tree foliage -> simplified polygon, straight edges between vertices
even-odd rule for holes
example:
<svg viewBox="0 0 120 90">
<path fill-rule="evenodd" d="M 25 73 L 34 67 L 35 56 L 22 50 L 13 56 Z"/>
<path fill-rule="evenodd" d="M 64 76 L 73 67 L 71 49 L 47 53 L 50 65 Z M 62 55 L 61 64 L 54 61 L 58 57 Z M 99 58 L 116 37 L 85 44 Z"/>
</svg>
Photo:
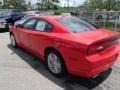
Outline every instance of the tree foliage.
<svg viewBox="0 0 120 90">
<path fill-rule="evenodd" d="M 37 5 L 37 9 L 42 10 L 44 10 L 49 9 L 47 10 L 52 9 L 57 9 L 58 7 L 57 3 L 59 3 L 59 0 L 38 0 L 38 3 L 35 5 Z"/>
<path fill-rule="evenodd" d="M 26 0 L 4 0 L 4 3 L 3 8 L 12 8 L 26 10 L 27 9 Z"/>
<path fill-rule="evenodd" d="M 105 9 L 109 11 L 110 10 L 120 10 L 120 0 L 87 0 L 84 4 L 84 8 L 88 10 L 94 10 L 98 9 L 101 10 Z"/>
</svg>

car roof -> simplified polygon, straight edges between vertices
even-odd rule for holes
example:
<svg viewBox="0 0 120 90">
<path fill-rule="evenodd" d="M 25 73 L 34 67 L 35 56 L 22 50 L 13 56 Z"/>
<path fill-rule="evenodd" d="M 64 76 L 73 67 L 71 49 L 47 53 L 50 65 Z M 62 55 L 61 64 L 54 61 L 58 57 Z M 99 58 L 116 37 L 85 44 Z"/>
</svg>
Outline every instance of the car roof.
<svg viewBox="0 0 120 90">
<path fill-rule="evenodd" d="M 36 16 L 34 17 L 38 18 L 51 19 L 56 19 L 63 18 L 72 17 L 74 16 L 69 16 L 57 15 L 51 15 L 49 16 Z"/>
</svg>

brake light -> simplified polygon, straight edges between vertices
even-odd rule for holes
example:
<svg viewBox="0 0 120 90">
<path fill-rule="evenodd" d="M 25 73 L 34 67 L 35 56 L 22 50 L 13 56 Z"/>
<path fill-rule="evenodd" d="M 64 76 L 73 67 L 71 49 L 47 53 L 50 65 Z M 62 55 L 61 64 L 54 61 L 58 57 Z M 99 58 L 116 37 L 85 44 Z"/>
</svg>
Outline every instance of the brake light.
<svg viewBox="0 0 120 90">
<path fill-rule="evenodd" d="M 100 41 L 102 42 L 97 42 L 92 45 L 88 47 L 87 51 L 87 55 L 91 55 L 102 52 L 105 50 L 113 50 L 116 46 L 120 44 L 119 41 L 120 36 L 118 34 L 117 36 L 109 38 L 108 40 Z"/>
<path fill-rule="evenodd" d="M 87 55 L 91 55 L 102 52 L 103 51 L 106 49 L 111 49 L 109 48 L 117 47 L 115 46 L 119 44 L 119 41 L 118 40 L 114 40 L 112 41 L 107 41 L 93 45 L 89 47 L 87 51 Z"/>
<path fill-rule="evenodd" d="M 102 52 L 105 48 L 103 47 L 105 46 L 100 45 L 102 46 L 95 45 L 88 48 L 88 50 L 87 55 L 91 55 Z"/>
</svg>

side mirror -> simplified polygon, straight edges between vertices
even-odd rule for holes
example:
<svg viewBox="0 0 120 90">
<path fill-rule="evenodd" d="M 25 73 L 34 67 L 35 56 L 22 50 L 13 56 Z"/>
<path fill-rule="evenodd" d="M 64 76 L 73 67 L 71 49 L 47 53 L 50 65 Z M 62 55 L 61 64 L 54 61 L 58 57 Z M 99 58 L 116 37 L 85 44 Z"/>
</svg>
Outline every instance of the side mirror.
<svg viewBox="0 0 120 90">
<path fill-rule="evenodd" d="M 23 25 L 22 24 L 18 24 L 17 26 L 16 24 L 16 28 L 23 28 Z"/>
</svg>

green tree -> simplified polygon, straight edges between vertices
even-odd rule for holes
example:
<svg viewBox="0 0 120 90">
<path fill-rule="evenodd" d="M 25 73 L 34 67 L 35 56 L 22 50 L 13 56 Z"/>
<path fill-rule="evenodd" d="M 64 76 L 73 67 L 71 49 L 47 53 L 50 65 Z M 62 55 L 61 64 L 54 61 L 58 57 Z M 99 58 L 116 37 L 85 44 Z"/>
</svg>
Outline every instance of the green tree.
<svg viewBox="0 0 120 90">
<path fill-rule="evenodd" d="M 120 8 L 120 0 L 87 0 L 84 4 L 85 9 L 90 10 L 94 10 L 98 9 L 101 10 L 105 9 L 109 11 L 110 10 L 119 10 Z"/>
<path fill-rule="evenodd" d="M 26 0 L 4 0 L 4 3 L 3 8 L 10 8 L 19 9 L 26 10 L 27 9 Z"/>
<path fill-rule="evenodd" d="M 105 0 L 104 3 L 105 3 L 104 8 L 106 8 L 108 10 L 119 10 L 120 8 L 120 0 Z"/>
<path fill-rule="evenodd" d="M 53 9 L 57 9 L 58 7 L 57 3 L 59 3 L 59 0 L 38 0 L 38 3 L 35 5 L 37 5 L 37 9 L 41 10 L 45 10 L 48 9 L 46 10 Z"/>
</svg>

